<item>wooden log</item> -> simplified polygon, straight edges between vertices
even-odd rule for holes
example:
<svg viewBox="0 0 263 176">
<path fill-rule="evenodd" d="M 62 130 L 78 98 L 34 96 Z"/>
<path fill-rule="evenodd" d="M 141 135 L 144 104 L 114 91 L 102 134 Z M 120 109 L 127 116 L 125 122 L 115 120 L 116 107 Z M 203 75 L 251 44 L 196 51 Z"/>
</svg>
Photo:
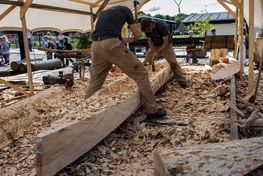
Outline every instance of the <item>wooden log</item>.
<svg viewBox="0 0 263 176">
<path fill-rule="evenodd" d="M 91 118 L 84 120 L 68 122 L 63 122 L 65 123 L 58 122 L 59 126 L 51 126 L 51 128 L 39 134 L 37 138 L 37 144 L 36 150 L 37 156 L 37 171 L 38 175 L 44 176 L 48 176 L 56 174 L 60 170 L 75 160 L 88 151 L 96 145 L 109 134 L 115 129 L 140 107 L 141 102 L 138 90 L 132 95 L 124 101 L 111 107 L 96 115 Z M 172 73 L 169 67 L 167 67 L 155 74 L 151 82 L 153 92 L 155 92 L 161 87 L 172 77 Z"/>
<path fill-rule="evenodd" d="M 228 142 L 220 143 L 207 144 L 177 148 L 166 148 L 154 151 L 154 176 L 194 175 L 245 175 L 259 166 L 263 164 L 263 137 L 259 138 L 254 138 L 241 140 L 237 140 Z"/>
<path fill-rule="evenodd" d="M 22 61 L 12 61 L 10 65 L 12 70 L 16 72 L 17 71 L 19 71 L 19 65 L 20 63 L 24 63 L 27 61 L 24 60 L 20 60 Z M 35 59 L 30 61 L 32 62 L 30 63 L 37 61 L 43 61 L 43 59 Z"/>
<path fill-rule="evenodd" d="M 36 61 L 31 62 L 32 69 L 33 71 L 42 70 L 57 69 L 62 67 L 62 63 L 60 59 L 52 59 L 52 60 Z M 21 62 L 19 65 L 19 71 L 21 72 L 25 72 L 27 71 L 27 67 L 25 66 L 28 65 L 24 62 Z"/>
</svg>

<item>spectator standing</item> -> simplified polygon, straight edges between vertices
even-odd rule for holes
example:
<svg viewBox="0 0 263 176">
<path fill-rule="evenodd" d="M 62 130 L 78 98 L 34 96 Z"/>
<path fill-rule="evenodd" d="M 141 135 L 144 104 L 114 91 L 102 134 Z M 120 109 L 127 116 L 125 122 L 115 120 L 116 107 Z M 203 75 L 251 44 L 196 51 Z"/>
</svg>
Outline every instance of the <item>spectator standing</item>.
<svg viewBox="0 0 263 176">
<path fill-rule="evenodd" d="M 64 40 L 65 36 L 60 32 L 58 36 L 58 42 L 59 40 L 58 45 L 59 49 L 63 49 L 64 47 Z"/>
<path fill-rule="evenodd" d="M 196 54 L 196 46 L 194 45 L 193 38 L 193 33 L 194 32 L 190 31 L 188 33 L 189 36 L 188 37 L 190 40 L 191 44 L 187 46 L 186 47 L 186 51 L 187 53 L 186 60 L 188 64 L 191 57 L 192 59 L 192 64 L 194 64 L 198 62 Z"/>
<path fill-rule="evenodd" d="M 33 36 L 31 32 L 29 31 L 27 32 L 28 44 L 30 52 L 34 51 L 33 50 Z"/>
<path fill-rule="evenodd" d="M 6 36 L 4 35 L 2 39 L 2 47 L 3 57 L 5 61 L 5 64 L 8 64 L 9 66 L 10 62 L 10 47 L 9 42 Z"/>
<path fill-rule="evenodd" d="M 3 61 L 3 57 L 2 44 L 2 38 L 4 37 L 0 36 L 0 65 L 1 65 Z"/>
</svg>

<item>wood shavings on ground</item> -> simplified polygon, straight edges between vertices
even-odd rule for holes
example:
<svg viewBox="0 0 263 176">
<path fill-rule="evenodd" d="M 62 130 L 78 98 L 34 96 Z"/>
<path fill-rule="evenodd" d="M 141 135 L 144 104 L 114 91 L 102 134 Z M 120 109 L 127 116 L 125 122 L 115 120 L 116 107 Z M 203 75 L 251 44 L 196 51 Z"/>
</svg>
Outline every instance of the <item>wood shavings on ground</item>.
<svg viewBox="0 0 263 176">
<path fill-rule="evenodd" d="M 14 105 L 0 110 L 1 117 L 0 120 L 0 140 L 1 138 L 0 147 L 0 175 L 11 175 L 15 173 L 19 175 L 25 175 L 29 173 L 35 173 L 35 143 L 37 135 L 46 128 L 66 121 L 78 120 L 88 118 L 95 114 L 99 113 L 108 107 L 113 106 L 121 101 L 125 100 L 130 95 L 137 90 L 136 83 L 127 77 L 127 76 L 120 72 L 110 72 L 102 89 L 97 92 L 84 102 L 84 97 L 87 87 L 87 83 L 83 83 L 79 81 L 74 86 L 72 90 L 67 90 L 62 86 L 54 87 L 48 90 L 49 93 L 39 97 L 40 98 L 35 98 L 19 102 L 21 104 Z M 157 71 L 164 67 L 160 65 L 157 67 Z"/>
<path fill-rule="evenodd" d="M 198 144 L 229 141 L 230 137 L 229 124 L 229 115 L 227 102 L 230 98 L 230 84 L 228 80 L 216 81 L 212 81 L 210 76 L 211 70 L 200 72 L 188 72 L 190 69 L 185 69 L 189 83 L 189 88 L 185 89 L 181 89 L 174 78 L 156 94 L 158 104 L 167 110 L 169 118 L 177 120 L 177 125 L 170 125 L 150 124 L 143 122 L 145 115 L 143 115 L 143 110 L 139 111 L 130 118 L 117 129 L 113 132 L 98 145 L 71 165 L 67 167 L 56 175 L 64 176 L 71 175 L 136 175 L 153 175 L 153 161 L 152 154 L 153 150 L 165 147 L 184 146 Z"/>
</svg>

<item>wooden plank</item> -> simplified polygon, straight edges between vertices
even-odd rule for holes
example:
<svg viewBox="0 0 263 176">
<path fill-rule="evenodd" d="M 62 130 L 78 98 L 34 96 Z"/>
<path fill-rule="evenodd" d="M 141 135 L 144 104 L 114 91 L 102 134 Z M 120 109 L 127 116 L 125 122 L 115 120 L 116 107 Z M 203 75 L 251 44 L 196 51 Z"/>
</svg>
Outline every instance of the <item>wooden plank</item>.
<svg viewBox="0 0 263 176">
<path fill-rule="evenodd" d="M 5 81 L 5 80 L 0 78 L 0 84 L 4 84 L 8 86 L 9 87 L 10 87 L 23 94 L 27 96 L 28 97 L 31 95 L 23 89 L 13 84 L 8 82 L 9 81 Z"/>
<path fill-rule="evenodd" d="M 261 165 L 263 161 L 262 157 L 263 155 L 263 137 L 255 138 L 239 140 L 221 143 L 206 144 L 176 148 L 166 148 L 154 151 L 154 176 L 192 175 L 192 176 L 197 175 L 244 175 L 250 172 Z"/>
<path fill-rule="evenodd" d="M 238 127 L 236 123 L 237 121 L 237 115 L 235 111 L 231 108 L 230 113 L 230 131 L 231 135 L 230 136 L 231 140 L 235 140 L 239 139 L 238 131 Z M 235 77 L 233 76 L 231 80 L 231 91 L 230 89 L 231 97 L 231 101 L 236 107 L 236 88 Z"/>
<path fill-rule="evenodd" d="M 46 10 L 58 12 L 69 13 L 77 14 L 88 15 L 95 15 L 90 12 L 84 11 L 83 11 L 72 9 L 65 8 L 52 6 L 45 5 L 32 3 L 30 6 L 30 8 L 33 8 Z M 19 6 L 23 6 L 24 4 L 25 3 L 20 1 L 16 2 L 12 1 L 0 0 L 0 4 L 9 4 Z"/>
<path fill-rule="evenodd" d="M 253 91 L 253 82 L 254 74 L 253 76 L 254 68 L 254 62 L 253 64 L 254 58 L 254 50 L 255 46 L 254 41 L 254 4 L 254 0 L 250 0 L 249 3 L 249 65 L 248 82 L 248 93 L 254 92 Z"/>
<path fill-rule="evenodd" d="M 211 78 L 214 80 L 218 80 L 230 77 L 239 72 L 240 70 L 239 63 L 235 63 L 228 65 L 223 69 L 222 69 L 211 75 Z"/>
<path fill-rule="evenodd" d="M 53 175 L 66 166 L 71 163 L 92 148 L 115 129 L 133 113 L 141 106 L 140 98 L 138 90 L 132 95 L 124 101 L 116 105 L 111 107 L 89 119 L 85 120 L 69 122 L 64 122 L 64 124 L 59 123 L 60 125 L 43 132 L 37 136 L 37 169 L 38 175 L 44 176 L 49 175 Z M 166 67 L 159 72 L 155 75 L 151 82 L 153 92 L 155 92 L 172 77 L 172 73 L 169 67 Z"/>
</svg>

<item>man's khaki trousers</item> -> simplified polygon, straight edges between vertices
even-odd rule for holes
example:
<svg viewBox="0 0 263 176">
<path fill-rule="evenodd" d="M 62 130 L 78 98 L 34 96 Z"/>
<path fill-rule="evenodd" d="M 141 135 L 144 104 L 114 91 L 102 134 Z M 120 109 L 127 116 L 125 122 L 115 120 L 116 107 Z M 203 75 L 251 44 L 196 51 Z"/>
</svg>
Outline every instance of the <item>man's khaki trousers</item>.
<svg viewBox="0 0 263 176">
<path fill-rule="evenodd" d="M 106 40 L 98 41 L 93 41 L 91 46 L 92 54 L 92 61 L 90 71 L 91 76 L 88 89 L 85 98 L 89 98 L 93 94 L 102 87 L 107 75 L 113 64 L 120 68 L 121 70 L 136 82 L 139 89 L 141 95 L 142 105 L 145 107 L 146 113 L 151 113 L 156 111 L 157 109 L 155 98 L 152 92 L 149 79 L 148 74 L 144 66 L 132 52 L 118 39 L 111 38 Z"/>
<path fill-rule="evenodd" d="M 186 82 L 186 80 L 182 72 L 182 70 L 180 66 L 176 60 L 176 55 L 171 44 L 168 45 L 168 46 L 164 48 L 160 54 L 161 56 L 165 57 L 165 58 L 169 64 L 172 70 L 177 81 L 182 82 Z M 149 49 L 146 53 L 146 55 L 144 63 L 148 63 L 152 64 L 153 60 L 153 50 Z"/>
</svg>

